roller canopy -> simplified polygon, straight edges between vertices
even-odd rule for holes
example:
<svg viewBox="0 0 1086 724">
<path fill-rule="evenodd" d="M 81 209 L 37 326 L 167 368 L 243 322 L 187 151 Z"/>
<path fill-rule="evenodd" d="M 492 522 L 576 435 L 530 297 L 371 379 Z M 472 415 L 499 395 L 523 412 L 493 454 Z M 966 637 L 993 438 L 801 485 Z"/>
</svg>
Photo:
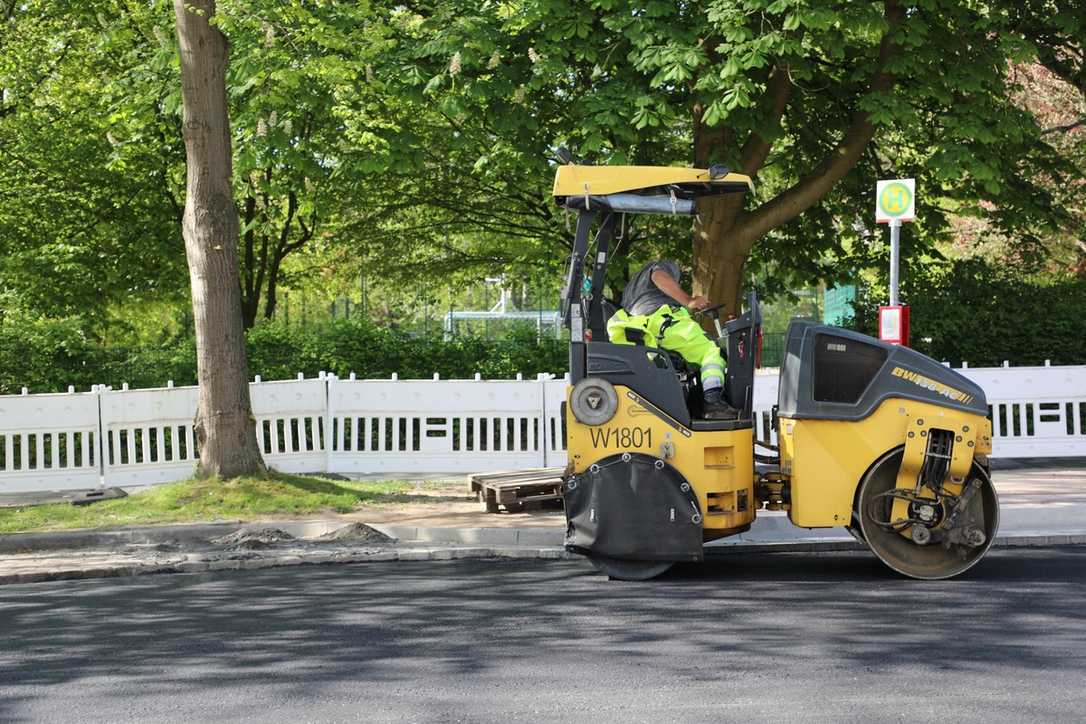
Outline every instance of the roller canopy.
<svg viewBox="0 0 1086 724">
<path fill-rule="evenodd" d="M 660 213 L 691 214 L 695 213 L 694 200 L 703 196 L 753 191 L 753 184 L 748 176 L 716 169 L 699 169 L 672 167 L 634 166 L 590 166 L 564 165 L 557 168 L 553 193 L 560 205 L 579 210 L 596 208 L 631 213 Z"/>
</svg>

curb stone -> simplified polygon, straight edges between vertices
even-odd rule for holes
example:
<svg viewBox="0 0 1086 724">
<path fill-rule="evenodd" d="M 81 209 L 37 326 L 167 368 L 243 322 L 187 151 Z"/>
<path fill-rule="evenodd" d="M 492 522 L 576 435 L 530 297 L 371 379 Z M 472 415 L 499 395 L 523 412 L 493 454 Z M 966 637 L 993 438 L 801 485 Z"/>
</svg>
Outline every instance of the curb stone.
<svg viewBox="0 0 1086 724">
<path fill-rule="evenodd" d="M 141 526 L 109 530 L 82 530 L 30 533 L 0 534 L 0 555 L 50 551 L 127 549 L 129 553 L 138 548 L 164 544 L 208 544 L 209 540 L 239 531 L 275 527 L 305 542 L 353 523 L 330 519 L 314 519 L 301 521 L 223 522 L 200 524 Z M 474 548 L 538 548 L 562 546 L 566 527 L 488 528 L 423 527 L 378 523 L 364 523 L 369 527 L 410 546 L 438 547 L 463 546 Z M 1086 534 L 1086 503 L 1008 506 L 1002 511 L 1001 530 L 1005 536 L 1072 536 Z M 841 542 L 850 544 L 854 539 L 841 529 L 808 530 L 794 527 L 784 514 L 762 513 L 751 530 L 711 547 L 748 546 Z"/>
<path fill-rule="evenodd" d="M 581 558 L 559 546 L 509 546 L 484 547 L 416 546 L 392 549 L 316 550 L 265 551 L 244 557 L 202 558 L 200 554 L 189 553 L 148 560 L 133 560 L 130 555 L 111 563 L 99 560 L 89 564 L 76 556 L 65 565 L 52 559 L 44 569 L 0 573 L 0 584 L 34 583 L 57 580 L 136 576 L 163 573 L 202 573 L 226 570 L 251 570 L 285 566 L 380 562 L 442 561 L 472 559 L 567 560 Z M 737 554 L 766 553 L 824 553 L 865 550 L 857 541 L 824 541 L 750 543 L 706 547 L 706 558 L 710 560 Z M 1058 534 L 998 537 L 992 546 L 998 548 L 1072 546 L 1086 545 L 1086 534 Z M 223 555 L 210 551 L 208 556 Z"/>
</svg>

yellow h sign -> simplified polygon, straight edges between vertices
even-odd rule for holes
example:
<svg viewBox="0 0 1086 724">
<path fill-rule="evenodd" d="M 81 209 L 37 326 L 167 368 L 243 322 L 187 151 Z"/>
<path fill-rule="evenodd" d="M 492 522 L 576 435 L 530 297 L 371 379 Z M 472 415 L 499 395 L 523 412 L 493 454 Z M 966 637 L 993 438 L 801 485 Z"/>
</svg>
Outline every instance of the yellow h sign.
<svg viewBox="0 0 1086 724">
<path fill-rule="evenodd" d="M 915 220 L 915 179 L 878 180 L 876 192 L 876 223 L 888 223 L 894 220 L 903 222 Z"/>
</svg>

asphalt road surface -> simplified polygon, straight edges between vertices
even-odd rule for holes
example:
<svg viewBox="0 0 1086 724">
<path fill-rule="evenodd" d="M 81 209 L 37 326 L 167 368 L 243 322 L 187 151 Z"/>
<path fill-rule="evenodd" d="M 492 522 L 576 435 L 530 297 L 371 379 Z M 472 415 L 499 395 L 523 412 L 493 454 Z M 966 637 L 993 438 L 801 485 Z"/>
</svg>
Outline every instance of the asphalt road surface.
<svg viewBox="0 0 1086 724">
<path fill-rule="evenodd" d="M 1086 548 L 997 550 L 961 579 L 943 582 L 901 580 L 863 553 L 744 555 L 679 569 L 648 584 L 608 582 L 579 561 L 462 561 L 291 567 L 258 571 L 59 582 L 0 588 L 0 721 L 498 721 L 1015 721 L 1082 721 L 1086 715 Z"/>
</svg>

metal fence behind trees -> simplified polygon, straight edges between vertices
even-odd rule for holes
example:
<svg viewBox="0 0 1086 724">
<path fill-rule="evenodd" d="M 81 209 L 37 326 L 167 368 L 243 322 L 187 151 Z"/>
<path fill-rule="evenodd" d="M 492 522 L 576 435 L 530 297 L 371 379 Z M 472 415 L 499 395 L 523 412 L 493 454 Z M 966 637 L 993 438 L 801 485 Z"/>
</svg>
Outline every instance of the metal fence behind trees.
<svg viewBox="0 0 1086 724">
<path fill-rule="evenodd" d="M 454 473 L 566 464 L 562 410 L 567 382 L 546 374 L 527 380 L 409 380 L 363 380 L 323 375 L 317 378 L 265 382 L 258 379 L 250 385 L 258 442 L 269 466 L 282 471 L 381 475 Z M 89 393 L 0 395 L 0 493 L 82 489 L 111 485 L 129 486 L 167 482 L 191 476 L 198 454 L 192 428 L 198 392 L 196 387 L 171 387 L 135 390 L 96 387 Z M 965 368 L 960 371 L 983 387 L 988 398 L 993 422 L 995 458 L 1086 456 L 1086 366 Z M 771 443 L 770 411 L 777 398 L 777 372 L 759 372 L 755 389 L 756 436 Z"/>
</svg>

